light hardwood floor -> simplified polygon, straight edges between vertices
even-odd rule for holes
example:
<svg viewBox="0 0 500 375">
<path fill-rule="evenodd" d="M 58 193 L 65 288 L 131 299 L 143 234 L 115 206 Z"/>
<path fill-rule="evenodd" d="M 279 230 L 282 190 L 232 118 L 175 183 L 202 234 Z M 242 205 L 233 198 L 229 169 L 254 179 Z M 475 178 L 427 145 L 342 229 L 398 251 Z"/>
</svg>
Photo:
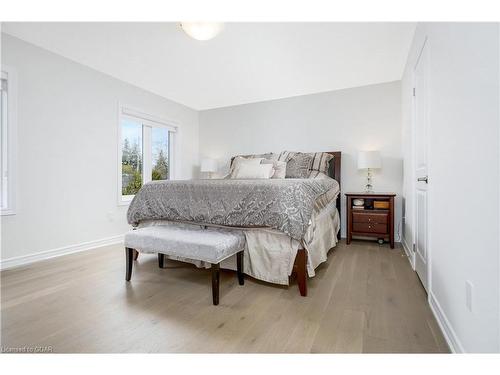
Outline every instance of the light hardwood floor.
<svg viewBox="0 0 500 375">
<path fill-rule="evenodd" d="M 131 283 L 125 283 L 125 253 L 121 246 L 116 245 L 36 263 L 29 266 L 1 272 L 1 346 L 6 347 L 35 346 L 51 346 L 54 352 L 308 352 L 316 353 L 347 352 L 448 352 L 448 348 L 426 301 L 425 293 L 402 250 L 363 241 L 354 241 L 349 247 L 343 242 L 330 252 L 328 261 L 318 268 L 316 277 L 309 279 L 309 295 L 305 298 L 300 296 L 295 282 L 288 288 L 259 282 L 247 277 L 244 286 L 239 286 L 234 272 L 223 271 L 221 279 L 221 300 L 219 306 L 212 306 L 209 272 L 181 263 L 169 262 L 167 269 L 158 269 L 156 256 L 142 255 L 135 264 Z"/>
</svg>

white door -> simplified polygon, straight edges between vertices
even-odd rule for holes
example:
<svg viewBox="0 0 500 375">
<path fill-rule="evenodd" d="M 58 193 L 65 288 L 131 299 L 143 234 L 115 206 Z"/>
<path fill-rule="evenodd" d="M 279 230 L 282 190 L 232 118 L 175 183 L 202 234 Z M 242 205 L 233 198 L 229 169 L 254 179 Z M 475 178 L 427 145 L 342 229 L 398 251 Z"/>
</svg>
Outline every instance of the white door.
<svg viewBox="0 0 500 375">
<path fill-rule="evenodd" d="M 428 221 L 427 217 L 428 205 L 428 151 L 427 147 L 428 127 L 428 44 L 426 39 L 414 70 L 414 124 L 415 146 L 415 192 L 414 190 L 415 201 L 415 269 L 425 289 L 427 290 L 428 282 Z"/>
</svg>

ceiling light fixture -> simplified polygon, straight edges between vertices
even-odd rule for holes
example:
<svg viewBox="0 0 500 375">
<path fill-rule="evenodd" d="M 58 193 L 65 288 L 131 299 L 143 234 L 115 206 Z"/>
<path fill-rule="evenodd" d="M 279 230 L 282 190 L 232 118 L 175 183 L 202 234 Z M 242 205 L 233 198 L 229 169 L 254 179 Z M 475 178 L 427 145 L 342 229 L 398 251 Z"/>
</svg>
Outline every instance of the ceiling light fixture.
<svg viewBox="0 0 500 375">
<path fill-rule="evenodd" d="M 186 34 L 193 38 L 197 40 L 203 41 L 212 39 L 216 36 L 222 31 L 224 27 L 224 23 L 208 22 L 182 22 L 180 25 Z"/>
</svg>

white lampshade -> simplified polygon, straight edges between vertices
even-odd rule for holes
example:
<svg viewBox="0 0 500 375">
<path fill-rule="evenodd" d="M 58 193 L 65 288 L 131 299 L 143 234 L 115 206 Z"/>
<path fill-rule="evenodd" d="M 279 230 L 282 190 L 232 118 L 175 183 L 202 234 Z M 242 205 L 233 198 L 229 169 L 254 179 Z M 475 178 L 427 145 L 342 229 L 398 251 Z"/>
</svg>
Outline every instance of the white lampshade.
<svg viewBox="0 0 500 375">
<path fill-rule="evenodd" d="M 201 172 L 216 172 L 217 170 L 217 161 L 214 159 L 208 158 L 206 158 L 202 160 L 201 165 Z"/>
<path fill-rule="evenodd" d="M 381 161 L 380 152 L 378 151 L 359 151 L 358 156 L 358 169 L 376 169 L 381 168 Z"/>
<path fill-rule="evenodd" d="M 212 39 L 216 36 L 222 31 L 224 27 L 224 23 L 210 22 L 182 22 L 181 25 L 182 29 L 191 37 L 197 40 L 203 41 Z"/>
</svg>

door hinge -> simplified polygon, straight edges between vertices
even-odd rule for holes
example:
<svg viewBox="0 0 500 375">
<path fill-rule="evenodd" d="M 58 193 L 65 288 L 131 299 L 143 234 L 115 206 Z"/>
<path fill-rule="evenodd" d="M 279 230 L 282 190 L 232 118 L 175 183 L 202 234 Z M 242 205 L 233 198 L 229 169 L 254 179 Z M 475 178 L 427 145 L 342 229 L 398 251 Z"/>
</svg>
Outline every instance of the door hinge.
<svg viewBox="0 0 500 375">
<path fill-rule="evenodd" d="M 413 88 L 413 95 L 415 98 L 416 94 L 416 88 Z"/>
</svg>

